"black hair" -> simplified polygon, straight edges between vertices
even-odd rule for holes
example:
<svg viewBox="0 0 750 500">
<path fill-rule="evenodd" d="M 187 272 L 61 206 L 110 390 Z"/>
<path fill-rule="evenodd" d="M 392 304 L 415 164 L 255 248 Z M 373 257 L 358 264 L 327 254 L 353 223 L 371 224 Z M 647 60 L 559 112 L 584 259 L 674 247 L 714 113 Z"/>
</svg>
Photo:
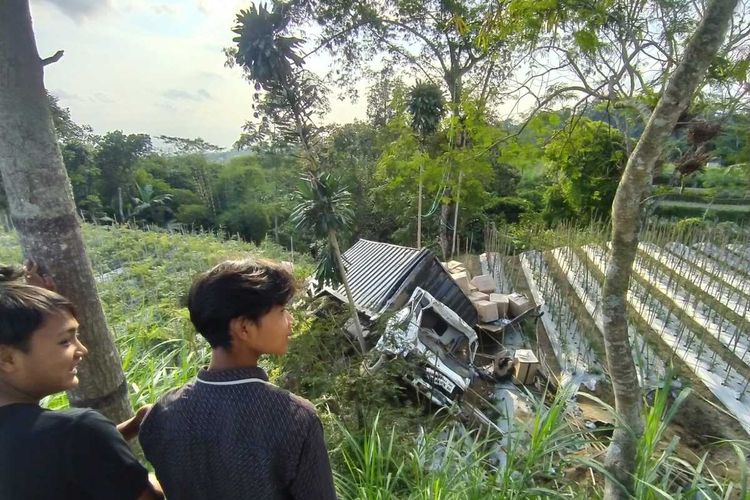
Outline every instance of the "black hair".
<svg viewBox="0 0 750 500">
<path fill-rule="evenodd" d="M 43 288 L 25 284 L 21 279 L 24 271 L 14 267 L 0 266 L 0 345 L 9 345 L 25 351 L 29 349 L 29 343 L 33 332 L 40 328 L 48 315 L 66 312 L 77 318 L 77 313 L 74 306 L 69 300 L 55 292 Z"/>
<path fill-rule="evenodd" d="M 231 340 L 229 332 L 229 322 L 236 318 L 246 318 L 256 323 L 275 306 L 287 305 L 295 293 L 295 285 L 293 275 L 281 265 L 269 261 L 246 259 L 225 261 L 197 277 L 192 284 L 188 298 L 188 308 L 191 320 L 197 331 L 208 341 L 212 348 L 231 348 Z"/>
</svg>

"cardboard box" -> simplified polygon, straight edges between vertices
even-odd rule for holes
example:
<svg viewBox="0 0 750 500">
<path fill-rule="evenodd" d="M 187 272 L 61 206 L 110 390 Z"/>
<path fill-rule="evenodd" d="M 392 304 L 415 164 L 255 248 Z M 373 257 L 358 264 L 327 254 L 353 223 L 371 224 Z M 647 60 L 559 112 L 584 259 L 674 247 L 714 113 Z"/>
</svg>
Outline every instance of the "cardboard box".
<svg viewBox="0 0 750 500">
<path fill-rule="evenodd" d="M 538 359 L 532 350 L 524 349 L 519 349 L 515 351 L 514 357 L 515 361 L 514 376 L 515 379 L 518 384 L 527 385 L 533 384 L 535 378 L 538 370 L 539 364 Z"/>
<path fill-rule="evenodd" d="M 468 295 L 469 299 L 473 302 L 480 301 L 486 301 L 490 300 L 490 295 L 477 291 L 471 291 Z"/>
<path fill-rule="evenodd" d="M 452 273 L 451 276 L 454 280 L 465 293 L 470 293 L 470 282 L 466 272 L 460 272 L 456 273 Z"/>
<path fill-rule="evenodd" d="M 453 260 L 451 261 L 450 261 L 445 264 L 448 269 L 452 271 L 455 270 L 465 271 L 466 269 L 465 265 L 461 262 L 459 261 Z"/>
<path fill-rule="evenodd" d="M 491 293 L 495 291 L 496 285 L 494 278 L 489 275 L 480 275 L 475 277 L 471 280 L 471 284 L 477 287 L 480 292 L 487 293 Z"/>
<path fill-rule="evenodd" d="M 531 309 L 532 307 L 531 303 L 528 298 L 518 293 L 514 293 L 508 297 L 509 303 L 508 305 L 510 317 L 517 317 Z"/>
<path fill-rule="evenodd" d="M 485 300 L 479 300 L 481 301 L 472 302 L 477 310 L 480 322 L 491 322 L 499 319 L 497 307 L 495 303 Z"/>
<path fill-rule="evenodd" d="M 505 294 L 493 293 L 489 295 L 489 300 L 497 304 L 498 314 L 500 318 L 506 318 L 508 314 L 509 302 L 509 296 Z"/>
</svg>

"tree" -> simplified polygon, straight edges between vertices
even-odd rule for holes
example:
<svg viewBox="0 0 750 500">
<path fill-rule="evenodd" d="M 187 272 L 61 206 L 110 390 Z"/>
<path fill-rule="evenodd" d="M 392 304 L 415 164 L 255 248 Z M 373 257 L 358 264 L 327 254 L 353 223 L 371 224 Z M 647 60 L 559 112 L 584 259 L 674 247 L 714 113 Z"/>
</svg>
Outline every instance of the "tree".
<svg viewBox="0 0 750 500">
<path fill-rule="evenodd" d="M 395 115 L 395 110 L 391 103 L 392 98 L 395 92 L 403 88 L 403 83 L 399 77 L 395 76 L 392 67 L 388 66 L 376 74 L 374 83 L 369 87 L 367 95 L 367 117 L 369 122 L 373 127 L 380 128 L 384 128 Z"/>
<path fill-rule="evenodd" d="M 146 184 L 142 186 L 136 182 L 136 187 L 137 195 L 132 197 L 133 207 L 129 214 L 130 217 L 136 219 L 145 214 L 145 221 L 156 223 L 165 221 L 164 211 L 166 210 L 165 203 L 171 200 L 172 194 L 156 194 L 153 184 Z M 161 214 L 156 214 L 159 210 Z"/>
<path fill-rule="evenodd" d="M 372 71 L 371 63 L 386 58 L 386 65 L 402 68 L 403 72 L 441 86 L 448 96 L 449 126 L 453 131 L 449 139 L 449 149 L 461 149 L 467 144 L 463 140 L 463 103 L 470 98 L 483 109 L 495 101 L 504 79 L 507 59 L 511 46 L 503 39 L 486 37 L 483 33 L 484 20 L 493 11 L 493 3 L 471 0 L 429 0 L 372 2 L 365 0 L 332 0 L 324 2 L 314 2 L 307 0 L 292 0 L 293 28 L 302 29 L 313 23 L 320 34 L 315 40 L 316 50 L 327 50 L 339 64 L 332 68 L 331 75 L 342 88 L 349 85 L 360 76 Z M 452 186 L 460 174 L 458 165 L 446 163 L 446 185 L 441 201 L 439 236 L 442 253 L 446 254 L 449 246 L 448 229 L 451 204 L 455 201 Z"/>
<path fill-rule="evenodd" d="M 438 86 L 430 83 L 417 82 L 410 90 L 408 97 L 407 108 L 411 117 L 411 128 L 418 136 L 423 150 L 424 150 L 427 139 L 435 133 L 445 112 L 443 95 Z M 421 249 L 422 192 L 423 178 L 422 180 L 423 167 L 420 163 L 418 184 L 417 223 L 417 248 Z"/>
<path fill-rule="evenodd" d="M 136 161 L 152 151 L 151 138 L 145 134 L 125 134 L 118 130 L 106 134 L 97 141 L 95 157 L 95 162 L 102 174 L 101 194 L 102 200 L 121 220 L 125 219 L 123 200 L 127 201 L 130 194 L 131 186 L 135 185 L 133 175 Z"/>
<path fill-rule="evenodd" d="M 548 189 L 546 196 L 549 201 L 561 198 L 569 209 L 570 214 L 561 213 L 555 203 L 545 208 L 546 219 L 572 218 L 586 225 L 592 220 L 602 219 L 608 216 L 626 158 L 625 153 L 625 139 L 620 131 L 601 121 L 593 121 L 586 118 L 577 118 L 570 126 L 569 130 L 554 136 L 545 149 L 545 157 L 548 162 L 548 174 L 552 177 L 553 183 Z"/>
<path fill-rule="evenodd" d="M 92 150 L 89 145 L 74 140 L 61 146 L 61 152 L 64 164 L 73 189 L 73 193 L 77 208 L 84 216 L 94 219 L 101 215 L 103 209 L 100 196 L 101 172 L 94 162 Z"/>
<path fill-rule="evenodd" d="M 687 46 L 663 93 L 649 119 L 647 125 L 627 163 L 612 206 L 612 242 L 602 295 L 603 330 L 607 361 L 615 395 L 615 407 L 621 419 L 616 425 L 607 454 L 605 464 L 612 475 L 606 479 L 605 498 L 629 498 L 633 488 L 633 472 L 635 468 L 636 447 L 643 430 L 640 387 L 628 337 L 626 316 L 627 292 L 637 248 L 641 211 L 641 203 L 650 187 L 653 169 L 678 120 L 689 104 L 720 47 L 730 24 L 737 0 L 713 0 L 708 4 L 703 18 Z"/>
<path fill-rule="evenodd" d="M 363 332 L 350 288 L 338 240 L 339 231 L 352 219 L 339 216 L 348 210 L 345 196 L 337 190 L 331 178 L 322 171 L 316 146 L 318 129 L 311 117 L 327 108 L 324 90 L 315 77 L 302 68 L 303 60 L 294 50 L 303 41 L 293 37 L 282 36 L 290 20 L 288 6 L 274 1 L 271 12 L 263 5 L 240 11 L 233 30 L 238 36 L 233 39 L 238 46 L 229 53 L 234 56 L 234 61 L 245 70 L 249 79 L 255 81 L 257 90 L 266 92 L 264 105 L 260 109 L 289 140 L 295 138 L 301 149 L 309 197 L 302 202 L 296 211 L 299 223 L 324 231 L 338 270 L 338 276 L 344 287 L 360 350 L 363 354 L 366 350 Z M 311 214 L 321 217 L 321 221 L 306 221 Z M 316 209 L 307 210 L 307 205 Z"/>
<path fill-rule="evenodd" d="M 67 393 L 72 406 L 95 408 L 115 421 L 122 421 L 132 413 L 127 394 L 127 386 L 120 362 L 120 357 L 108 328 L 97 294 L 93 273 L 83 242 L 80 225 L 76 216 L 70 184 L 64 168 L 43 83 L 43 63 L 38 54 L 32 28 L 29 6 L 27 0 L 6 0 L 0 3 L 0 168 L 12 218 L 26 256 L 45 266 L 57 284 L 59 291 L 77 306 L 81 338 L 90 350 L 80 367 L 80 385 Z"/>
<path fill-rule="evenodd" d="M 353 239 L 362 234 L 370 234 L 382 228 L 386 222 L 379 215 L 377 204 L 371 195 L 375 186 L 375 171 L 378 159 L 382 153 L 384 147 L 389 138 L 385 129 L 376 127 L 367 123 L 357 121 L 349 124 L 331 126 L 324 135 L 321 146 L 321 161 L 333 177 L 337 178 L 342 185 L 346 186 L 357 203 L 352 206 L 354 218 L 350 228 Z"/>
<path fill-rule="evenodd" d="M 61 107 L 59 103 L 58 98 L 51 94 L 47 93 L 51 113 L 58 140 L 63 144 L 74 143 L 89 144 L 93 138 L 93 132 L 90 126 L 86 125 L 79 125 L 72 120 L 69 109 Z"/>
</svg>

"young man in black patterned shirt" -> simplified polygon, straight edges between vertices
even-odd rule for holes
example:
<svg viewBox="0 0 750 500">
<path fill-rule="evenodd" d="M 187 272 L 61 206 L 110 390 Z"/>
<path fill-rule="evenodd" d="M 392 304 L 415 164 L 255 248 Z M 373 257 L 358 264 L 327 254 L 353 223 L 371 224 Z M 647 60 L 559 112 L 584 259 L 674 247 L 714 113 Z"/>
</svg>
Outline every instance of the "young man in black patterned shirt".
<svg viewBox="0 0 750 500">
<path fill-rule="evenodd" d="M 146 456 L 153 466 L 169 500 L 216 499 L 336 499 L 335 491 L 321 423 L 313 406 L 306 400 L 270 384 L 266 373 L 256 365 L 262 354 L 286 354 L 293 319 L 286 308 L 294 293 L 294 281 L 290 273 L 280 265 L 264 261 L 240 260 L 224 262 L 196 278 L 189 293 L 188 306 L 191 320 L 197 330 L 211 344 L 212 354 L 209 367 L 200 371 L 195 381 L 164 395 L 154 406 L 141 426 L 140 441 Z"/>
</svg>

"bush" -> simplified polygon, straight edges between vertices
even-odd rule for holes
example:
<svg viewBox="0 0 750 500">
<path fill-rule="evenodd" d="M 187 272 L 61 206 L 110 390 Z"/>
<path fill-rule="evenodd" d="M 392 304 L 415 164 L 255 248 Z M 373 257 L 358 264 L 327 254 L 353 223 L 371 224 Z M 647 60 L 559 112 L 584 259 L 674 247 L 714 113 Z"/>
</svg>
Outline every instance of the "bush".
<svg viewBox="0 0 750 500">
<path fill-rule="evenodd" d="M 258 244 L 262 241 L 271 226 L 270 222 L 270 218 L 266 207 L 253 203 L 246 203 L 232 207 L 220 215 L 219 220 L 221 225 L 225 227 L 227 232 L 231 234 L 237 234 L 247 241 L 251 241 Z"/>
<path fill-rule="evenodd" d="M 502 216 L 507 223 L 517 223 L 523 214 L 534 209 L 531 202 L 523 198 L 511 196 L 494 198 L 485 208 L 485 213 L 489 216 Z"/>
<path fill-rule="evenodd" d="M 715 221 L 725 221 L 734 222 L 738 224 L 746 223 L 750 216 L 750 210 L 741 210 L 719 209 L 697 204 L 693 206 L 687 205 L 676 205 L 660 204 L 655 208 L 654 215 L 659 217 L 680 219 L 697 218 Z"/>
<path fill-rule="evenodd" d="M 179 206 L 176 216 L 177 222 L 193 225 L 199 227 L 208 228 L 214 226 L 214 218 L 209 208 L 202 204 L 190 204 Z"/>
</svg>

